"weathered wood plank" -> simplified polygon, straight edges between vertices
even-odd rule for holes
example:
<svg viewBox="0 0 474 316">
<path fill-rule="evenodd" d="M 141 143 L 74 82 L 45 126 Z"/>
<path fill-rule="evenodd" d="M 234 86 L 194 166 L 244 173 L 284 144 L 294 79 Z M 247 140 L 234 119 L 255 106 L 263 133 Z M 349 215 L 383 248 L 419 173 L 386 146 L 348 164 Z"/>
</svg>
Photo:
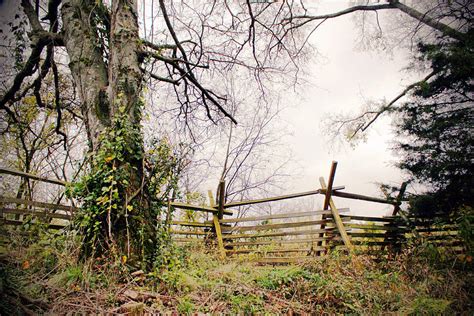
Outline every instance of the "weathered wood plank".
<svg viewBox="0 0 474 316">
<path fill-rule="evenodd" d="M 354 215 L 345 215 L 343 214 L 339 216 L 342 218 L 348 218 L 351 220 L 367 221 L 372 222 L 385 222 L 390 223 L 394 221 L 393 218 L 379 217 L 362 216 Z"/>
<path fill-rule="evenodd" d="M 336 233 L 331 229 L 314 229 L 312 230 L 291 231 L 285 232 L 272 232 L 253 234 L 235 234 L 223 235 L 223 239 L 232 239 L 249 238 L 270 237 L 285 236 L 308 235 L 318 234 L 324 232 L 330 233 L 328 232 Z"/>
<path fill-rule="evenodd" d="M 59 204 L 55 204 L 35 201 L 28 200 L 15 198 L 0 196 L 0 204 L 18 204 L 32 206 L 40 208 L 44 208 L 52 210 L 63 210 L 71 212 L 74 212 L 79 210 L 79 208 Z"/>
<path fill-rule="evenodd" d="M 274 249 L 270 250 L 260 249 L 243 249 L 227 250 L 226 252 L 229 254 L 251 253 L 295 253 L 304 252 L 309 253 L 310 251 L 325 250 L 324 248 L 318 248 L 314 247 L 316 248 L 305 248 L 285 249 Z"/>
<path fill-rule="evenodd" d="M 53 218 L 69 220 L 73 217 L 72 216 L 67 214 L 53 213 L 46 211 L 48 210 L 37 211 L 26 209 L 0 208 L 0 214 L 4 213 L 7 214 L 31 215 L 38 217 L 42 217 Z"/>
<path fill-rule="evenodd" d="M 219 207 L 219 211 L 217 214 L 213 212 L 213 223 L 214 229 L 216 233 L 216 237 L 219 251 L 221 259 L 225 259 L 226 253 L 224 247 L 222 233 L 221 227 L 219 221 L 219 216 L 223 214 L 224 213 L 220 213 L 223 211 L 223 203 L 220 203 Z M 208 193 L 209 198 L 211 207 L 215 207 L 215 201 L 211 190 L 209 190 Z M 220 194 L 224 194 L 223 190 L 222 192 L 221 190 Z M 223 186 L 222 182 L 221 182 L 220 186 Z"/>
<path fill-rule="evenodd" d="M 353 245 L 352 245 L 343 223 L 341 219 L 338 211 L 334 203 L 330 197 L 329 199 L 329 206 L 333 214 L 332 215 L 340 235 L 344 243 L 350 253 L 353 249 Z M 324 180 L 321 176 L 320 181 L 321 187 L 326 190 L 326 185 Z M 334 174 L 331 175 L 334 177 Z"/>
<path fill-rule="evenodd" d="M 325 198 L 323 206 L 323 210 L 327 210 L 329 209 L 329 205 L 334 178 L 337 165 L 337 162 L 333 161 L 331 167 L 329 178 L 329 186 L 327 187 L 323 187 L 322 185 L 322 190 L 326 191 L 325 192 Z M 319 242 L 316 244 L 320 247 L 325 246 L 325 242 L 323 240 Z M 315 253 L 317 254 L 315 255 L 319 256 L 324 253 L 319 251 Z M 324 215 L 323 214 L 322 219 L 327 219 L 329 215 Z M 327 228 L 326 227 L 326 225 L 321 225 L 321 229 Z M 320 238 L 324 237 L 324 233 L 323 233 L 319 235 Z M 333 212 L 331 209 L 330 213 L 331 217 Z"/>
<path fill-rule="evenodd" d="M 176 208 L 185 209 L 190 210 L 207 212 L 212 213 L 218 213 L 218 209 L 206 206 L 201 206 L 188 204 L 180 202 L 171 202 L 170 205 Z M 234 214 L 232 210 L 224 209 L 222 214 L 230 215 Z"/>
<path fill-rule="evenodd" d="M 353 232 L 349 231 L 348 234 L 352 237 L 354 238 L 359 237 L 369 237 L 380 238 L 384 238 L 385 236 L 390 237 L 399 236 L 398 234 L 394 233 L 375 233 L 357 232 Z"/>
<path fill-rule="evenodd" d="M 250 217 L 237 218 L 223 219 L 218 222 L 222 223 L 235 223 L 255 221 L 260 221 L 276 219 L 296 218 L 301 217 L 308 217 L 317 215 L 332 214 L 329 210 L 318 210 L 316 211 L 299 212 L 291 213 L 282 213 L 267 215 L 258 216 Z M 350 210 L 348 208 L 344 208 L 339 211 L 342 212 L 346 212 Z"/>
<path fill-rule="evenodd" d="M 353 244 L 358 247 L 363 247 L 368 246 L 366 247 L 373 246 L 384 246 L 388 245 L 393 244 L 393 242 L 387 241 L 364 241 L 352 240 Z"/>
<path fill-rule="evenodd" d="M 225 204 L 225 208 L 230 207 L 248 205 L 263 203 L 277 201 L 287 199 L 302 197 L 311 195 L 322 194 L 321 190 L 317 189 L 319 190 L 315 190 L 298 193 L 291 194 L 273 197 L 259 199 L 253 200 L 249 200 L 234 202 L 229 203 Z M 333 191 L 340 190 L 345 188 L 344 186 L 334 187 Z"/>
<path fill-rule="evenodd" d="M 203 238 L 172 238 L 172 241 L 177 242 L 191 243 L 196 242 L 201 243 L 207 240 Z"/>
<path fill-rule="evenodd" d="M 306 256 L 294 256 L 292 257 L 271 257 L 261 258 L 255 261 L 254 262 L 262 264 L 281 264 L 294 263 L 307 261 L 312 260 L 314 260 L 314 257 Z"/>
<path fill-rule="evenodd" d="M 211 234 L 207 232 L 193 231 L 184 231 L 174 230 L 170 230 L 171 235 L 172 234 L 179 235 L 197 235 L 202 236 L 209 235 Z"/>
<path fill-rule="evenodd" d="M 224 228 L 223 231 L 230 232 L 256 231 L 265 230 L 279 229 L 292 228 L 308 226 L 325 224 L 326 223 L 330 223 L 333 221 L 323 220 L 315 220 L 317 221 L 294 222 L 274 224 L 261 225 L 247 226 L 237 226 L 229 228 Z"/>
<path fill-rule="evenodd" d="M 253 246 L 268 245 L 289 244 L 298 244 L 300 243 L 305 244 L 312 243 L 323 240 L 334 240 L 335 237 L 324 237 L 322 238 L 303 238 L 287 240 L 265 240 L 259 241 L 237 242 L 228 242 L 223 245 L 228 246 Z"/>
<path fill-rule="evenodd" d="M 357 200 L 361 200 L 370 202 L 374 202 L 378 203 L 395 205 L 397 203 L 396 202 L 379 198 L 372 197 L 363 195 L 346 192 L 342 192 L 336 191 L 333 190 L 332 195 L 338 197 Z M 325 194 L 325 191 L 321 190 L 321 194 Z"/>
<path fill-rule="evenodd" d="M 2 220 L 0 217 L 0 223 L 2 223 L 4 225 L 13 225 L 17 226 L 19 225 L 23 225 L 24 223 L 23 221 L 13 220 L 8 220 L 4 218 Z M 47 225 L 48 229 L 63 229 L 67 227 L 67 225 L 54 224 L 50 224 L 44 223 L 44 225 Z"/>
<path fill-rule="evenodd" d="M 176 225 L 190 227 L 213 227 L 213 225 L 209 223 L 194 222 L 178 221 L 171 221 L 170 225 Z"/>
<path fill-rule="evenodd" d="M 65 186 L 72 183 L 56 179 L 50 179 L 43 177 L 27 173 L 20 171 L 7 168 L 0 167 L 0 174 L 8 174 L 21 177 L 39 181 L 44 182 Z"/>
<path fill-rule="evenodd" d="M 349 227 L 353 229 L 364 230 L 376 230 L 389 231 L 393 231 L 406 232 L 408 228 L 403 227 L 391 226 L 371 225 L 356 224 L 352 223 L 348 223 L 347 225 L 346 223 L 346 227 Z"/>
<path fill-rule="evenodd" d="M 225 202 L 225 180 L 221 180 L 219 184 L 219 190 L 218 213 L 218 218 L 219 220 L 223 218 L 223 213 Z"/>
</svg>

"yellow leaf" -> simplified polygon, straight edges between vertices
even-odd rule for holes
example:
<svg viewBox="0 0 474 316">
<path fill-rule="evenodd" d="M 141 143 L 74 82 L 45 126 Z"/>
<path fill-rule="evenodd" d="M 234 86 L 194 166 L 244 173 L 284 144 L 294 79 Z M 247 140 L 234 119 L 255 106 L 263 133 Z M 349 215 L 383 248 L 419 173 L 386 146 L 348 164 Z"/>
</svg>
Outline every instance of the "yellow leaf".
<svg viewBox="0 0 474 316">
<path fill-rule="evenodd" d="M 124 264 L 127 262 L 127 256 L 125 255 L 123 255 L 121 259 L 123 265 Z"/>
<path fill-rule="evenodd" d="M 27 260 L 25 260 L 22 265 L 22 267 L 24 270 L 29 269 L 30 265 L 29 261 Z"/>
<path fill-rule="evenodd" d="M 108 163 L 114 159 L 114 157 L 112 156 L 107 157 L 105 158 L 105 162 Z"/>
</svg>

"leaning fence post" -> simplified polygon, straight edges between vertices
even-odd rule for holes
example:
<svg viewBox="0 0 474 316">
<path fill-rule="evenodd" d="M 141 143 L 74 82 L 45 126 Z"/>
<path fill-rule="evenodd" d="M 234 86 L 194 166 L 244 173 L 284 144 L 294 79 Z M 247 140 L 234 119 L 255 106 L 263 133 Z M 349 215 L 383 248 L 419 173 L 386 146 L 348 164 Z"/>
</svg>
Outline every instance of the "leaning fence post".
<svg viewBox="0 0 474 316">
<path fill-rule="evenodd" d="M 221 227 L 219 221 L 219 217 L 218 213 L 213 213 L 213 220 L 214 228 L 216 233 L 216 237 L 218 245 L 220 255 L 221 259 L 224 259 L 226 255 L 224 247 L 223 242 Z M 215 203 L 213 195 L 211 190 L 209 190 L 208 193 L 211 207 L 215 207 Z M 221 204 L 220 202 L 219 205 Z"/>
<path fill-rule="evenodd" d="M 223 218 L 223 213 L 225 202 L 225 180 L 221 180 L 219 184 L 219 195 L 218 200 L 219 198 L 218 205 L 218 218 L 219 220 Z"/>
<path fill-rule="evenodd" d="M 327 186 L 323 177 L 321 177 L 320 180 L 321 188 L 326 191 L 326 196 L 327 202 L 330 209 L 335 222 L 337 228 L 346 247 L 349 250 L 350 254 L 353 250 L 353 246 L 346 231 L 343 223 L 341 219 L 338 211 L 330 195 L 331 190 L 329 190 Z M 335 165 L 337 165 L 333 163 L 333 168 L 335 173 Z M 332 178 L 334 178 L 334 174 L 332 172 L 333 177 Z M 327 192 L 329 192 L 328 196 Z M 330 180 L 331 181 L 331 177 Z"/>
<path fill-rule="evenodd" d="M 401 184 L 401 186 L 399 192 L 394 205 L 394 209 L 392 215 L 392 216 L 396 216 L 400 210 L 403 197 L 407 188 L 408 182 L 406 181 Z M 388 236 L 390 231 L 387 231 L 384 239 L 384 243 L 387 243 L 389 239 Z M 381 246 L 381 251 L 385 250 L 385 244 Z M 393 242 L 389 245 L 391 246 L 395 246 Z M 396 231 L 396 233 L 400 233 L 400 229 Z M 401 231 L 404 233 L 403 229 Z M 400 228 L 399 226 L 396 228 Z"/>
<path fill-rule="evenodd" d="M 336 161 L 333 161 L 331 167 L 329 178 L 329 182 L 328 187 L 326 190 L 324 203 L 323 206 L 323 210 L 328 210 L 329 206 L 329 201 L 331 197 L 331 195 L 334 179 L 337 163 Z M 317 243 L 318 247 L 325 245 L 324 241 L 322 240 Z M 319 236 L 320 238 L 324 238 L 325 234 L 326 233 L 320 233 Z M 326 224 L 321 224 L 320 227 L 321 229 L 325 229 Z M 322 220 L 324 220 L 328 217 L 326 215 L 322 215 Z M 317 255 L 321 255 L 321 251 L 317 251 Z"/>
</svg>

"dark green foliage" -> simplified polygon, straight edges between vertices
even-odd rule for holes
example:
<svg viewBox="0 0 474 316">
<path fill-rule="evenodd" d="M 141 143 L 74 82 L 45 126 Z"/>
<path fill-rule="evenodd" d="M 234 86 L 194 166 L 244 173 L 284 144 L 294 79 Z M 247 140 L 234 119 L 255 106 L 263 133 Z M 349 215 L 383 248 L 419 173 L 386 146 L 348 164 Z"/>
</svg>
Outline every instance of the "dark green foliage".
<svg viewBox="0 0 474 316">
<path fill-rule="evenodd" d="M 397 110 L 400 115 L 400 119 L 397 126 L 398 133 L 402 140 L 397 147 L 405 156 L 399 166 L 410 173 L 414 180 L 429 186 L 430 190 L 426 196 L 416 198 L 412 204 L 412 210 L 416 213 L 430 214 L 435 213 L 449 213 L 456 210 L 462 205 L 473 205 L 474 196 L 473 155 L 474 133 L 474 108 L 473 104 L 474 60 L 473 30 L 466 35 L 466 41 L 434 44 L 420 44 L 418 48 L 420 54 L 419 61 L 430 65 L 432 70 L 436 72 L 431 81 L 420 84 L 413 94 L 412 99 Z"/>
<path fill-rule="evenodd" d="M 459 226 L 459 234 L 464 243 L 466 249 L 466 253 L 472 257 L 474 254 L 474 207 L 463 207 L 460 211 L 457 220 L 456 220 Z"/>
<path fill-rule="evenodd" d="M 162 265 L 164 260 L 160 255 L 169 253 L 170 241 L 164 222 L 166 217 L 164 200 L 172 190 L 176 192 L 179 173 L 181 169 L 181 160 L 166 141 L 155 142 L 153 149 L 144 155 L 141 134 L 138 127 L 132 125 L 124 113 L 112 121 L 111 127 L 106 129 L 101 136 L 100 148 L 94 156 L 90 171 L 74 189 L 75 196 L 82 201 L 81 213 L 76 216 L 75 225 L 84 239 L 81 254 L 83 258 L 107 254 L 114 258 L 128 264 L 145 269 L 150 269 L 157 264 Z M 141 170 L 135 166 L 143 166 Z"/>
</svg>

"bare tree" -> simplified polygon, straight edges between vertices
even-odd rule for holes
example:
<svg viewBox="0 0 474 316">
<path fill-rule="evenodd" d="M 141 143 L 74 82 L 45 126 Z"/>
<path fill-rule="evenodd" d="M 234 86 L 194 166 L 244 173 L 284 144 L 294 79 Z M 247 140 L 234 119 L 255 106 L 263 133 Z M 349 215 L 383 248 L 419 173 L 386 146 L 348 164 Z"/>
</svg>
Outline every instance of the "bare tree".
<svg viewBox="0 0 474 316">
<path fill-rule="evenodd" d="M 0 102 L 0 109 L 13 123 L 19 120 L 12 107 L 14 103 L 32 93 L 38 106 L 44 104 L 40 91 L 47 75 L 52 74 L 54 85 L 54 107 L 56 111 L 55 132 L 65 138 L 62 120 L 61 92 L 58 85 L 60 70 L 70 74 L 81 103 L 80 107 L 86 130 L 92 156 L 86 194 L 94 194 L 95 205 L 102 205 L 98 208 L 90 203 L 100 227 L 98 236 L 90 229 L 92 243 L 98 241 L 101 249 L 113 249 L 126 247 L 129 255 L 131 236 L 143 228 L 150 237 L 156 235 L 151 227 L 142 225 L 156 217 L 149 209 L 151 202 L 144 186 L 147 167 L 145 163 L 143 137 L 141 126 L 144 102 L 144 88 L 147 78 L 165 85 L 175 93 L 177 108 L 187 125 L 195 119 L 203 119 L 202 112 L 211 122 L 226 118 L 233 122 L 237 122 L 226 106 L 227 97 L 210 87 L 211 83 L 235 69 L 246 69 L 256 80 L 262 92 L 266 93 L 264 82 L 275 73 L 298 72 L 298 66 L 294 57 L 302 52 L 300 42 L 295 40 L 297 32 L 290 31 L 295 37 L 279 36 L 268 25 L 279 27 L 278 20 L 293 10 L 288 4 L 265 4 L 259 5 L 212 1 L 204 3 L 156 1 L 157 8 L 144 3 L 143 11 L 151 10 L 152 26 L 149 32 L 145 25 L 149 22 L 146 17 L 141 17 L 144 25 L 141 38 L 139 25 L 140 15 L 138 0 L 87 1 L 81 0 L 59 0 L 39 1 L 21 0 L 20 18 L 28 22 L 28 56 L 11 80 L 7 81 Z M 129 220 L 128 213 L 133 205 L 139 208 Z M 106 174 L 117 175 L 119 171 L 122 178 L 111 180 Z M 130 224 L 130 220 L 137 220 L 134 226 Z M 145 245 L 135 244 L 138 250 Z M 61 63 L 68 64 L 61 70 Z"/>
</svg>

